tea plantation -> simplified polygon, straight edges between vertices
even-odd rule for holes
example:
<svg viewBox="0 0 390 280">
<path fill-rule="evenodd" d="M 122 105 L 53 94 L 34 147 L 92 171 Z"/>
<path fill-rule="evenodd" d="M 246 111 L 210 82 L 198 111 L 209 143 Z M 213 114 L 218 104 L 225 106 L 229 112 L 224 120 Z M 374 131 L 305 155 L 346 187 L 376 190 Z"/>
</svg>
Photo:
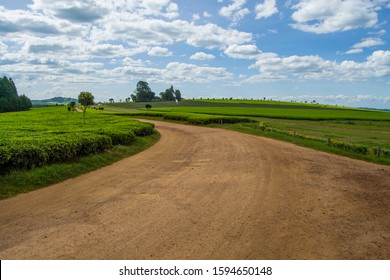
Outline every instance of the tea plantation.
<svg viewBox="0 0 390 280">
<path fill-rule="evenodd" d="M 86 124 L 83 125 L 82 114 L 74 111 L 69 113 L 65 107 L 49 107 L 45 108 L 37 108 L 26 112 L 4 113 L 0 115 L 0 174 L 10 170 L 27 169 L 45 165 L 49 163 L 68 161 L 80 156 L 101 152 L 115 145 L 130 145 L 136 137 L 150 135 L 154 130 L 154 125 L 139 122 L 126 117 L 120 117 L 93 110 L 88 110 Z"/>
</svg>

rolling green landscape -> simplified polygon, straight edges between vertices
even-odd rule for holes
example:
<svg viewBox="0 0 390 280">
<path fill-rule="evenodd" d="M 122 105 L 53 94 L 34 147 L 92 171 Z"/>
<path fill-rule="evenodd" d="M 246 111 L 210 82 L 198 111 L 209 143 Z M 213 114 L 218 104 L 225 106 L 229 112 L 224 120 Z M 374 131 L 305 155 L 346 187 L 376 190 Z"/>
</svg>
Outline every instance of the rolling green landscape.
<svg viewBox="0 0 390 280">
<path fill-rule="evenodd" d="M 4 198 L 63 180 L 108 164 L 148 147 L 157 141 L 158 137 L 152 124 L 139 122 L 131 118 L 156 119 L 194 125 L 204 125 L 232 130 L 277 139 L 320 150 L 386 165 L 390 164 L 390 112 L 313 104 L 309 104 L 269 101 L 232 100 L 184 100 L 178 103 L 173 101 L 112 103 L 99 105 L 100 109 L 93 107 L 87 110 L 85 125 L 82 112 L 68 111 L 65 106 L 34 108 L 28 111 L 3 113 L 0 119 L 0 184 L 2 185 L 0 197 Z M 152 105 L 150 109 L 145 109 L 146 104 Z"/>
<path fill-rule="evenodd" d="M 371 161 L 383 164 L 390 164 L 390 112 L 386 111 L 371 110 L 315 104 L 258 100 L 225 100 L 185 100 L 177 104 L 173 102 L 157 102 L 151 103 L 152 109 L 148 110 L 144 108 L 146 103 L 117 103 L 106 106 L 106 110 L 120 114 L 127 114 L 149 118 L 157 118 L 172 121 L 179 121 L 197 125 L 210 125 L 278 139 L 321 150 L 355 158 Z"/>
</svg>

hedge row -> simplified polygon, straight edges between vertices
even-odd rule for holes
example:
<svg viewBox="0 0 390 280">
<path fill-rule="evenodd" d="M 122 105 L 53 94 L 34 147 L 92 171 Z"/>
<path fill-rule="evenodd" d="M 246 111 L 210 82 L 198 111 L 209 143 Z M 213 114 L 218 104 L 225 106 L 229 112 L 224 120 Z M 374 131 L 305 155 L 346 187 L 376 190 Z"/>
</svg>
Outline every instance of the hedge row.
<svg viewBox="0 0 390 280">
<path fill-rule="evenodd" d="M 247 123 L 253 121 L 248 118 L 243 117 L 225 116 L 219 116 L 203 114 L 179 113 L 174 113 L 152 112 L 146 112 L 144 113 L 140 113 L 132 114 L 132 116 L 160 117 L 166 120 L 171 120 L 187 122 L 188 124 L 197 125 L 218 124 Z"/>
<path fill-rule="evenodd" d="M 6 141 L 0 142 L 0 173 L 13 169 L 28 169 L 41 166 L 50 163 L 67 161 L 78 156 L 87 155 L 101 152 L 115 145 L 130 145 L 134 141 L 136 136 L 144 136 L 152 134 L 154 130 L 154 124 L 141 124 L 139 125 L 118 125 L 115 127 L 109 127 L 94 131 L 70 133 L 49 133 L 35 137 L 31 136 L 11 138 Z"/>
<path fill-rule="evenodd" d="M 109 136 L 96 134 L 83 133 L 81 134 L 75 134 L 59 136 L 55 136 L 49 139 L 41 138 L 23 141 L 16 141 L 9 145 L 5 146 L 0 146 L 0 170 L 6 171 L 12 169 L 27 169 L 44 165 L 48 163 L 65 161 L 73 158 L 77 156 L 86 155 L 100 152 L 112 146 L 112 141 Z"/>
</svg>

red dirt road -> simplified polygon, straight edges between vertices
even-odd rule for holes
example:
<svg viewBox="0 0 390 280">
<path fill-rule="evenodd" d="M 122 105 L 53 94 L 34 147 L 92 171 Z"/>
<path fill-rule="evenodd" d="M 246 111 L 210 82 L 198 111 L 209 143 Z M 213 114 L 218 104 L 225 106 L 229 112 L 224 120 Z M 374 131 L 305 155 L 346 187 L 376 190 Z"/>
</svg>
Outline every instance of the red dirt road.
<svg viewBox="0 0 390 280">
<path fill-rule="evenodd" d="M 390 259 L 390 167 L 377 165 L 324 153 L 282 142 L 224 130 L 157 122 L 156 126 L 161 134 L 161 140 L 148 150 L 104 168 L 37 191 L 0 201 L 0 259 Z"/>
</svg>

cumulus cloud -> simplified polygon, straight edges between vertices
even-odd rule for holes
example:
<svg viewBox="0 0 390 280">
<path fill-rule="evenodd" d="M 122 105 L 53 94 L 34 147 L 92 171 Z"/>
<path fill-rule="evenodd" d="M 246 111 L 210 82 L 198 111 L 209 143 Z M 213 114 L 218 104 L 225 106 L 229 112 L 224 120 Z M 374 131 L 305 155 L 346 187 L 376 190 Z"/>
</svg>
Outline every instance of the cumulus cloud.
<svg viewBox="0 0 390 280">
<path fill-rule="evenodd" d="M 34 0 L 33 4 L 29 5 L 30 9 L 37 11 L 41 11 L 45 14 L 49 15 L 74 22 L 74 21 L 83 23 L 86 22 L 92 22 L 96 20 L 100 19 L 109 13 L 109 5 L 103 1 L 89 0 L 84 1 L 66 0 L 59 0 L 55 1 L 47 0 Z"/>
<path fill-rule="evenodd" d="M 187 44 L 197 47 L 204 47 L 210 49 L 216 49 L 214 48 L 223 49 L 234 44 L 243 44 L 252 40 L 252 34 L 235 30 L 230 30 L 224 29 L 214 24 L 207 24 L 203 26 L 190 27 L 193 31 L 187 40 Z"/>
<path fill-rule="evenodd" d="M 197 21 L 200 20 L 200 15 L 197 13 L 192 15 L 192 19 L 193 21 Z"/>
<path fill-rule="evenodd" d="M 159 47 L 154 47 L 149 50 L 148 55 L 153 56 L 167 57 L 172 56 L 172 52 L 168 50 L 170 49 Z"/>
<path fill-rule="evenodd" d="M 256 18 L 256 19 L 267 18 L 279 12 L 276 6 L 276 0 L 264 0 L 264 2 L 262 3 L 257 4 L 255 8 Z"/>
<path fill-rule="evenodd" d="M 194 54 L 190 57 L 190 59 L 195 60 L 211 60 L 215 59 L 215 56 L 211 54 L 207 54 L 203 52 L 198 52 Z"/>
<path fill-rule="evenodd" d="M 38 13 L 33 13 L 23 10 L 8 10 L 4 9 L 0 9 L 0 33 L 7 33 L 28 32 L 36 34 L 67 34 L 76 36 L 81 34 L 82 31 L 86 32 L 87 30 L 82 26 L 74 24 L 70 24 L 62 20 L 58 20 L 48 17 L 42 15 Z"/>
<path fill-rule="evenodd" d="M 221 67 L 213 67 L 199 66 L 192 64 L 183 63 L 175 62 L 170 62 L 162 72 L 162 78 L 168 81 L 180 83 L 182 82 L 201 83 L 220 80 L 228 80 L 232 78 L 233 74 L 229 73 L 225 68 Z"/>
<path fill-rule="evenodd" d="M 6 53 L 7 47 L 8 49 L 7 45 L 0 41 L 0 54 L 5 53 Z"/>
<path fill-rule="evenodd" d="M 245 8 L 242 7 L 246 4 L 247 0 L 232 0 L 232 4 L 223 7 L 219 10 L 219 14 L 224 17 L 231 19 L 233 23 L 233 25 L 237 24 L 240 20 L 250 13 L 249 9 Z"/>
<path fill-rule="evenodd" d="M 245 82 L 258 82 L 274 80 L 284 80 L 288 79 L 295 80 L 327 80 L 352 81 L 365 80 L 373 78 L 381 78 L 390 75 L 390 51 L 382 51 L 374 51 L 364 62 L 358 62 L 346 60 L 339 63 L 324 59 L 318 56 L 297 56 L 281 57 L 274 53 L 262 53 L 257 56 L 257 60 L 250 68 L 259 70 L 260 74 L 248 78 Z"/>
<path fill-rule="evenodd" d="M 85 23 L 92 22 L 103 18 L 107 15 L 119 10 L 126 11 L 130 13 L 136 13 L 145 16 L 163 17 L 171 19 L 175 18 L 179 16 L 179 12 L 177 4 L 169 0 L 128 0 L 116 1 L 94 0 L 86 0 L 82 1 L 78 0 L 58 0 L 54 1 L 48 0 L 34 0 L 33 4 L 29 5 L 29 8 L 35 11 L 40 11 L 47 15 L 50 15 L 58 18 Z"/>
<path fill-rule="evenodd" d="M 373 1 L 361 0 L 301 0 L 291 8 L 296 11 L 292 14 L 292 18 L 296 23 L 291 24 L 292 27 L 299 30 L 320 34 L 341 31 L 345 31 L 357 28 L 365 28 L 372 27 L 378 23 L 378 17 L 376 7 Z"/>
<path fill-rule="evenodd" d="M 231 45 L 226 49 L 224 53 L 228 56 L 232 58 L 241 59 L 255 59 L 259 56 L 260 52 L 255 45 Z"/>
</svg>

